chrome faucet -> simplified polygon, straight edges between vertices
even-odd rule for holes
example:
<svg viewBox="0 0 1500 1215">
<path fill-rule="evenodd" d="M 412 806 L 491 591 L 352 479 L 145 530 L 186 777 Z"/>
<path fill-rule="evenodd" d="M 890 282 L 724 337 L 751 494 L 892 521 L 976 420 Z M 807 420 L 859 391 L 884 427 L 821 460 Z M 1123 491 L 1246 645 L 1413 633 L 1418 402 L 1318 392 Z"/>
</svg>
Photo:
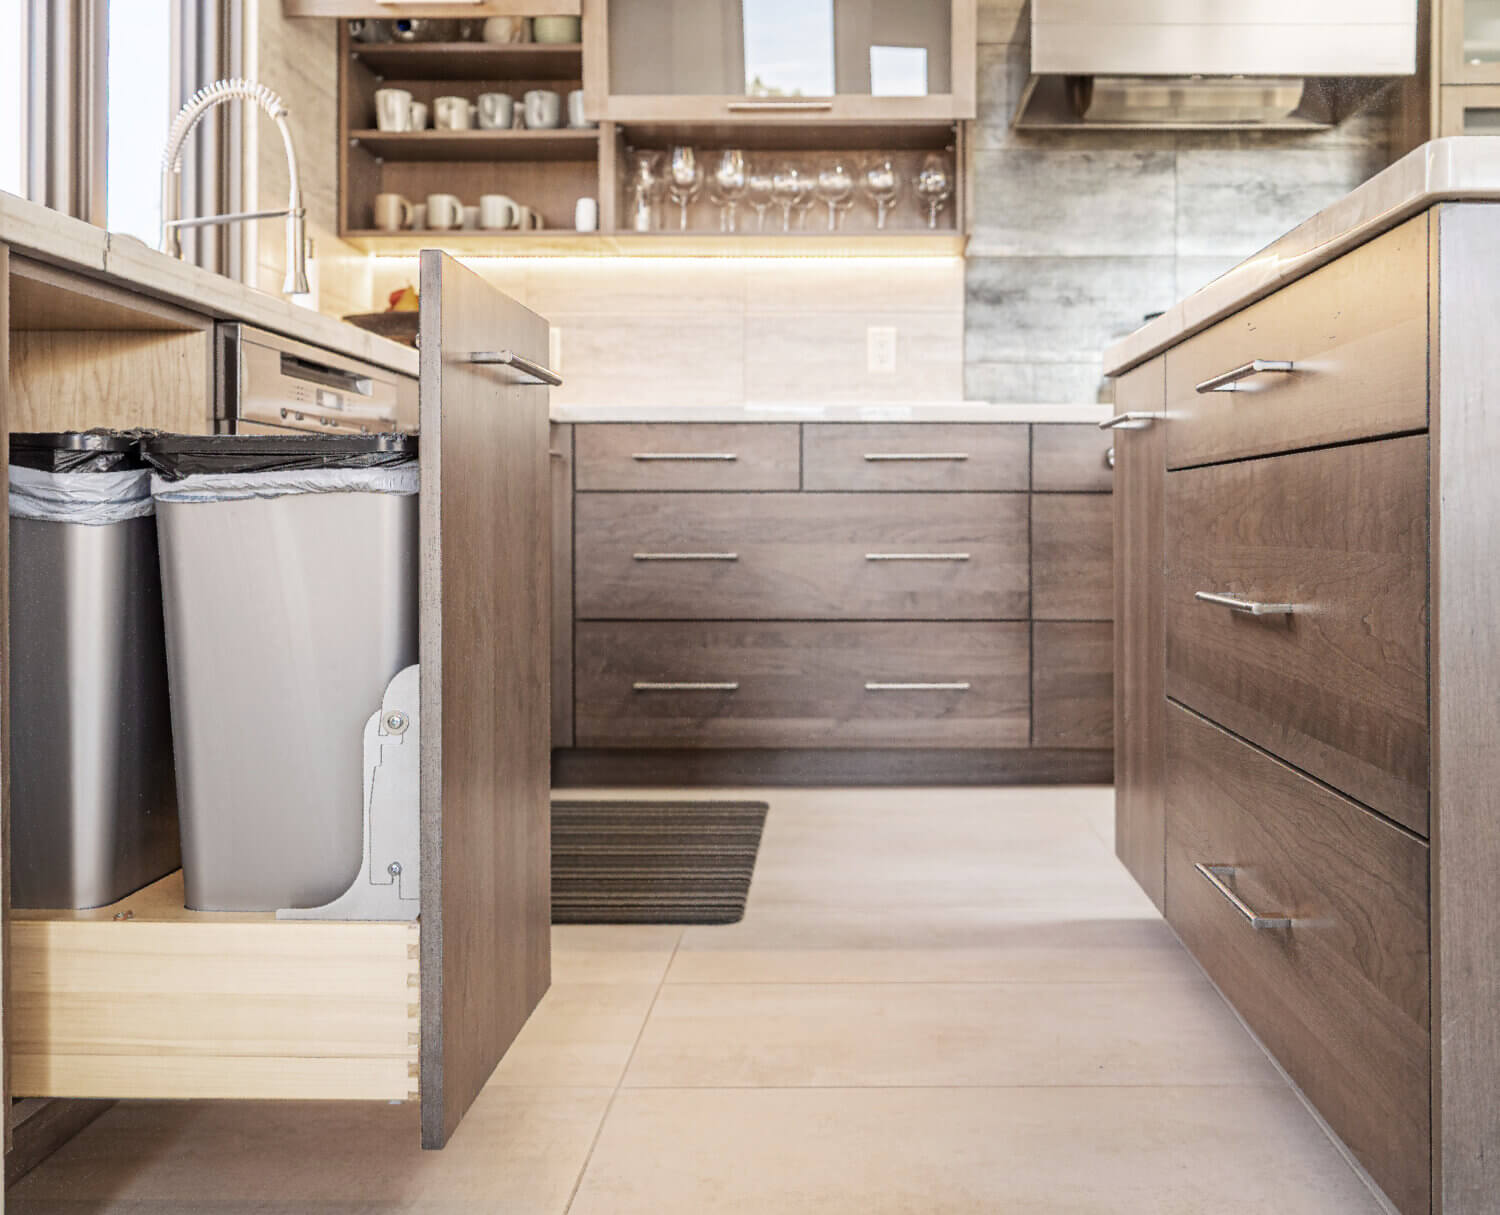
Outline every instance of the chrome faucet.
<svg viewBox="0 0 1500 1215">
<path fill-rule="evenodd" d="M 288 110 L 278 94 L 267 87 L 245 79 L 236 78 L 218 81 L 202 88 L 186 102 L 172 123 L 162 161 L 162 220 L 161 251 L 181 258 L 180 229 L 286 216 L 287 271 L 282 291 L 287 294 L 307 294 L 310 290 L 306 273 L 305 209 L 303 203 L 298 162 L 287 118 Z M 286 152 L 289 180 L 289 199 L 286 209 L 251 211 L 192 218 L 179 218 L 181 155 L 184 144 L 196 125 L 211 110 L 233 99 L 254 102 L 276 123 Z"/>
</svg>

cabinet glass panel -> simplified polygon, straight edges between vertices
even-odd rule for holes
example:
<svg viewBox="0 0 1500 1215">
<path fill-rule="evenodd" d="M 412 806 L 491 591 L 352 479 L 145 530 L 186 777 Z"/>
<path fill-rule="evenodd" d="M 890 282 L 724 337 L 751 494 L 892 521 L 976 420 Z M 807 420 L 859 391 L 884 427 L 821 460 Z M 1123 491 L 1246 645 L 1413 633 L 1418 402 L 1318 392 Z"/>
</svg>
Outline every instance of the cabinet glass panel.
<svg viewBox="0 0 1500 1215">
<path fill-rule="evenodd" d="M 1474 107 L 1463 110 L 1463 135 L 1482 135 L 1487 136 L 1500 135 L 1500 107 Z"/>
<path fill-rule="evenodd" d="M 674 95 L 775 97 L 825 97 L 843 94 L 906 97 L 951 94 L 951 0 L 609 0 L 610 92 L 621 95 Z"/>
<path fill-rule="evenodd" d="M 1464 0 L 1464 28 L 1463 57 L 1466 64 L 1475 65 L 1500 63 L 1500 0 Z"/>
</svg>

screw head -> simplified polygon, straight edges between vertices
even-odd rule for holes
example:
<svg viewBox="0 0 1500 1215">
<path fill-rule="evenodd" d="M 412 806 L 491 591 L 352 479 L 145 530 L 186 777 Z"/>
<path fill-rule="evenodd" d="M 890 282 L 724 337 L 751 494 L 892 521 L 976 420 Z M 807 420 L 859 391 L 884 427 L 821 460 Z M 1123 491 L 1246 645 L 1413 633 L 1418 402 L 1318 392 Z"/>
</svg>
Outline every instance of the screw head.
<svg viewBox="0 0 1500 1215">
<path fill-rule="evenodd" d="M 392 711 L 385 716 L 383 724 L 388 733 L 395 734 L 404 733 L 410 724 L 408 718 L 404 713 L 397 711 Z"/>
<path fill-rule="evenodd" d="M 387 867 L 387 872 L 393 877 L 399 877 L 403 870 L 402 866 L 399 862 L 393 861 Z"/>
</svg>

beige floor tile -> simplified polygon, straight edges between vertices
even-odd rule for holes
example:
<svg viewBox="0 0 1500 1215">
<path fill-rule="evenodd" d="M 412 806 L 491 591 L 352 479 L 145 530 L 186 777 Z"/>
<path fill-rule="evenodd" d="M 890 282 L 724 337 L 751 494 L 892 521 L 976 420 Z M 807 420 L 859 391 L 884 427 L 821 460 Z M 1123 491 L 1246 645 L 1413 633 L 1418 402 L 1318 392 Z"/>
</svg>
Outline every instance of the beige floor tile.
<svg viewBox="0 0 1500 1215">
<path fill-rule="evenodd" d="M 552 928 L 552 975 L 554 983 L 658 983 L 663 976 L 682 934 L 681 927 L 666 925 L 557 925 Z"/>
<path fill-rule="evenodd" d="M 610 1111 L 570 1215 L 791 1215 L 1213 1215 L 1379 1215 L 1375 1204 L 1288 1089 L 1245 1088 L 623 1091 Z"/>
<path fill-rule="evenodd" d="M 554 983 L 494 1073 L 489 1085 L 536 1087 L 565 1086 L 576 1087 L 615 1086 L 620 1080 L 660 984 L 598 983 Z"/>
<path fill-rule="evenodd" d="M 204 1215 L 355 1215 L 562 1215 L 610 1099 L 609 1089 L 529 1090 L 492 1087 L 482 1093 L 443 1151 L 423 1152 L 419 1144 L 419 1111 L 414 1103 L 397 1106 L 327 1103 L 125 1103 L 113 1109 L 7 1194 L 8 1215 Z"/>
<path fill-rule="evenodd" d="M 1202 978 L 1149 983 L 1021 984 L 665 985 L 651 1012 L 624 1081 L 628 1087 L 701 1087 L 1280 1084 L 1280 1079 L 1213 989 Z"/>
</svg>

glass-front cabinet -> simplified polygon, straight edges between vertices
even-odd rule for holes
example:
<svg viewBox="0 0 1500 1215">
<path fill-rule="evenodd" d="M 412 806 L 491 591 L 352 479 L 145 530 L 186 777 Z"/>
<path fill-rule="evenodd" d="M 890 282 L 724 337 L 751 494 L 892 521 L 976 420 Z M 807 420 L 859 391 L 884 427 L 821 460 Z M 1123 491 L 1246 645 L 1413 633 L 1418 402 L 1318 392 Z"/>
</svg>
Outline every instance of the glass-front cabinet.
<svg viewBox="0 0 1500 1215">
<path fill-rule="evenodd" d="M 1440 97 L 1440 129 L 1435 133 L 1439 136 L 1487 136 L 1500 135 L 1500 85 L 1460 85 L 1442 87 Z"/>
<path fill-rule="evenodd" d="M 590 0 L 584 83 L 592 117 L 616 121 L 867 121 L 911 119 L 951 120 L 975 117 L 974 86 L 977 0 Z"/>
<path fill-rule="evenodd" d="M 1485 83 L 1500 84 L 1500 0 L 1441 0 L 1439 36 L 1442 42 L 1442 76 L 1444 84 Z"/>
</svg>

